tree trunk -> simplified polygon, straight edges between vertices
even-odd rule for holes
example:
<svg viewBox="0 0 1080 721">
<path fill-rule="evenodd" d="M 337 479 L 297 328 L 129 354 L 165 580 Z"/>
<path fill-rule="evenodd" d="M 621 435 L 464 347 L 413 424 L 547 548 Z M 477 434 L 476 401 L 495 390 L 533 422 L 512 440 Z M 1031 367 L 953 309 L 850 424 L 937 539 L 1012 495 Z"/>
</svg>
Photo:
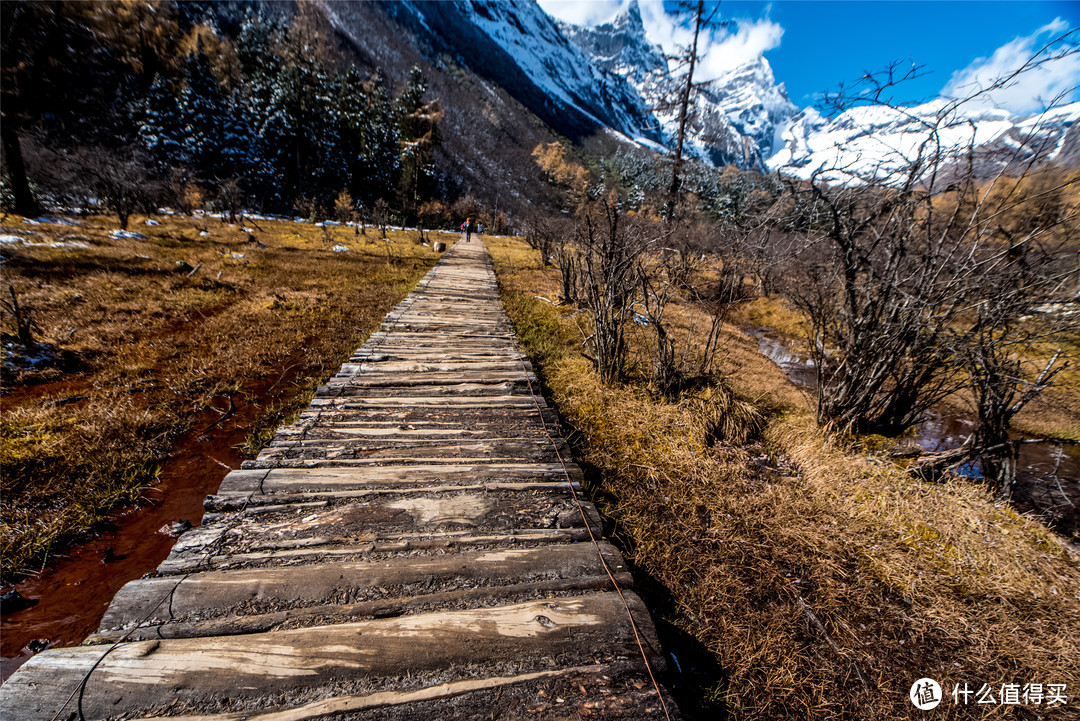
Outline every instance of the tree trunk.
<svg viewBox="0 0 1080 721">
<path fill-rule="evenodd" d="M 1010 499 L 1016 479 L 1018 455 L 1018 446 L 1011 442 L 1005 442 L 999 447 L 983 455 L 982 460 L 983 477 L 994 491 L 997 500 L 1006 501 Z"/>
<path fill-rule="evenodd" d="M 696 66 L 698 42 L 704 11 L 704 0 L 698 0 L 694 22 L 694 35 L 691 47 L 687 74 L 680 101 L 679 123 L 677 135 L 675 156 L 672 169 L 672 178 L 669 190 L 668 222 L 673 222 L 681 188 L 681 168 L 683 160 L 683 151 L 688 115 L 688 108 L 692 92 L 693 75 Z"/>
<path fill-rule="evenodd" d="M 13 209 L 16 214 L 31 217 L 39 215 L 41 210 L 30 189 L 27 177 L 18 134 L 14 124 L 9 120 L 5 120 L 0 126 L 0 135 L 13 196 Z"/>
</svg>

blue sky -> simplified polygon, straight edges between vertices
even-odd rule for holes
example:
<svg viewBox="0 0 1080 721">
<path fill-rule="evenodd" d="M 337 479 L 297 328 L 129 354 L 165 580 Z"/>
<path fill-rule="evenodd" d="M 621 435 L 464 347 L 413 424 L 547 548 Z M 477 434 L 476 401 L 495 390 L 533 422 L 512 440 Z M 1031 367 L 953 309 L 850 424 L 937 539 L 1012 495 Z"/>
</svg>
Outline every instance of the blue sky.
<svg viewBox="0 0 1080 721">
<path fill-rule="evenodd" d="M 717 74 L 734 62 L 764 52 L 778 81 L 785 83 L 790 98 L 799 106 L 811 105 L 818 93 L 858 79 L 867 71 L 882 70 L 893 60 L 925 66 L 923 77 L 907 84 L 901 94 L 904 100 L 923 100 L 945 93 L 955 95 L 1021 62 L 1048 40 L 1065 31 L 1080 27 L 1080 3 L 1061 0 L 956 0 L 796 1 L 725 0 L 720 6 L 723 16 L 738 21 L 738 31 L 715 39 L 710 66 Z M 1020 83 L 994 96 L 994 104 L 1020 114 L 1041 110 L 1041 102 L 1064 89 L 1073 88 L 1070 100 L 1078 100 L 1075 88 L 1080 82 L 1080 53 L 1026 76 Z M 629 0 L 538 0 L 548 13 L 569 21 L 592 24 L 611 19 Z M 641 11 L 651 38 L 667 47 L 681 40 L 661 0 L 640 0 Z"/>
</svg>

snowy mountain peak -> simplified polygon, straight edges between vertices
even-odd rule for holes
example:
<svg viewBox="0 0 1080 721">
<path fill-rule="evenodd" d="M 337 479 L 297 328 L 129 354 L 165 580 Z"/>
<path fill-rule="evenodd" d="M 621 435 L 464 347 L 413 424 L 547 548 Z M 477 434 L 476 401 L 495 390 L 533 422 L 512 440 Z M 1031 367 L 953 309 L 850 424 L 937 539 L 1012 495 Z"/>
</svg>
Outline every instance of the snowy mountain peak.
<svg viewBox="0 0 1080 721">
<path fill-rule="evenodd" d="M 935 134 L 935 152 L 941 152 L 946 162 L 957 162 L 973 149 L 976 173 L 988 177 L 1004 168 L 1019 168 L 1028 163 L 1049 161 L 1072 162 L 1070 131 L 1080 119 L 1080 102 L 1027 118 L 1016 118 L 1007 111 L 973 103 L 959 104 L 940 98 L 916 106 L 903 108 L 870 105 L 851 108 L 832 118 L 824 117 L 809 108 L 793 118 L 782 132 L 782 141 L 767 162 L 769 168 L 807 179 L 816 173 L 834 182 L 862 182 L 871 177 L 888 181 L 904 179 L 913 162 L 927 152 L 926 140 L 933 127 Z"/>
<path fill-rule="evenodd" d="M 758 56 L 723 75 L 704 89 L 703 94 L 711 97 L 712 102 L 721 108 L 740 134 L 753 140 L 765 159 L 781 146 L 781 136 L 786 125 L 799 111 L 787 96 L 784 86 L 776 83 L 770 64 L 763 56 Z"/>
<path fill-rule="evenodd" d="M 640 34 L 643 38 L 645 35 L 644 23 L 640 11 L 638 0 L 631 0 L 626 9 L 616 17 L 613 23 L 617 29 L 633 33 Z"/>
<path fill-rule="evenodd" d="M 779 137 L 789 119 L 799 112 L 790 101 L 782 85 L 776 83 L 771 67 L 763 56 L 757 56 L 702 86 L 695 96 L 685 146 L 690 154 L 717 165 L 733 164 L 746 168 L 764 168 L 764 158 L 771 156 L 781 143 Z M 661 124 L 667 142 L 672 145 L 678 129 L 678 112 L 672 108 L 672 99 L 676 97 L 682 80 L 671 75 L 663 48 L 649 41 L 637 2 L 631 2 L 625 11 L 608 23 L 589 27 L 560 23 L 563 32 L 572 43 L 587 53 L 595 64 L 625 78 L 653 110 Z"/>
<path fill-rule="evenodd" d="M 595 64 L 602 68 L 619 74 L 636 86 L 645 83 L 655 83 L 657 74 L 667 75 L 667 61 L 661 46 L 653 44 L 648 38 L 636 0 L 612 21 L 595 26 L 579 26 L 561 22 L 559 26 L 566 37 L 587 54 Z"/>
</svg>

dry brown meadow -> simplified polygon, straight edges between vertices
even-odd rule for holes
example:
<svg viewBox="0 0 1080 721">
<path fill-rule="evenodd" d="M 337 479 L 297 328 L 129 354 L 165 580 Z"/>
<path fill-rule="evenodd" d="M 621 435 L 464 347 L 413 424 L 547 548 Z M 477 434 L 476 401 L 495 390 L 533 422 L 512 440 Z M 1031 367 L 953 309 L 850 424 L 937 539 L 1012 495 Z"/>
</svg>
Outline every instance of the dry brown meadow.
<svg viewBox="0 0 1080 721">
<path fill-rule="evenodd" d="M 527 352 L 542 374 L 546 393 L 572 428 L 567 434 L 583 467 L 593 470 L 590 489 L 647 591 L 647 601 L 670 638 L 694 639 L 673 649 L 700 685 L 687 693 L 702 718 L 908 719 L 913 712 L 907 693 L 916 678 L 935 677 L 950 695 L 955 684 L 1066 683 L 1073 689 L 1080 664 L 1080 552 L 1039 522 L 1016 513 L 977 484 L 957 479 L 932 484 L 916 480 L 870 440 L 842 444 L 828 439 L 814 424 L 810 400 L 759 352 L 755 341 L 731 325 L 725 331 L 719 356 L 721 383 L 684 393 L 678 402 L 661 402 L 639 382 L 604 387 L 581 351 L 583 333 L 572 309 L 556 306 L 558 271 L 540 268 L 538 254 L 517 241 L 490 242 L 506 306 Z M 747 312 L 792 332 L 799 320 L 775 306 L 760 304 Z M 954 705 L 950 696 L 935 712 L 935 718 L 984 718 L 985 707 Z M 1010 706 L 1008 718 L 1067 718 L 1070 710 Z M 681 334 L 698 313 L 697 328 L 708 327 L 702 310 L 680 306 Z M 646 334 L 635 336 L 637 357 L 648 357 Z"/>
<path fill-rule="evenodd" d="M 289 414 L 302 406 L 308 393 L 339 366 L 437 259 L 412 233 L 390 231 L 387 244 L 373 228 L 358 236 L 353 228 L 257 218 L 229 225 L 216 217 L 133 216 L 129 229 L 146 237 L 114 237 L 115 217 L 66 216 L 58 223 L 29 224 L 9 215 L 1 227 L 5 301 L 9 283 L 33 323 L 32 334 L 54 358 L 38 368 L 15 368 L 10 345 L 15 334 L 13 313 L 3 312 L 5 358 L 0 435 L 3 468 L 2 529 L 3 576 L 6 582 L 47 563 L 53 552 L 73 539 L 85 539 L 116 507 L 138 502 L 170 459 L 182 453 L 223 468 L 255 450 Z"/>
</svg>

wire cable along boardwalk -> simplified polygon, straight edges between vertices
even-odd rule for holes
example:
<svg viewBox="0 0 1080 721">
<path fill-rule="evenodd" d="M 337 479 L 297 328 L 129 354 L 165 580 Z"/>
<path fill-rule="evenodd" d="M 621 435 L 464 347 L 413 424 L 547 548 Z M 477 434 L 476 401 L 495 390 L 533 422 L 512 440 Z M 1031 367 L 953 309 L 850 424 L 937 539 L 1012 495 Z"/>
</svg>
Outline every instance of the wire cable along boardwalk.
<svg viewBox="0 0 1080 721">
<path fill-rule="evenodd" d="M 112 601 L 97 632 L 80 647 L 48 650 L 31 659 L 0 688 L 0 717 L 27 720 L 158 718 L 280 721 L 322 718 L 377 719 L 666 719 L 677 714 L 654 677 L 662 663 L 653 625 L 618 551 L 600 538 L 599 516 L 577 493 L 582 471 L 573 463 L 501 306 L 489 257 L 481 241 L 456 244 L 318 394 L 293 425 L 283 428 L 259 456 L 225 478 L 218 493 L 207 498 L 204 523 L 180 536 L 169 558 L 149 577 L 126 584 Z"/>
</svg>

